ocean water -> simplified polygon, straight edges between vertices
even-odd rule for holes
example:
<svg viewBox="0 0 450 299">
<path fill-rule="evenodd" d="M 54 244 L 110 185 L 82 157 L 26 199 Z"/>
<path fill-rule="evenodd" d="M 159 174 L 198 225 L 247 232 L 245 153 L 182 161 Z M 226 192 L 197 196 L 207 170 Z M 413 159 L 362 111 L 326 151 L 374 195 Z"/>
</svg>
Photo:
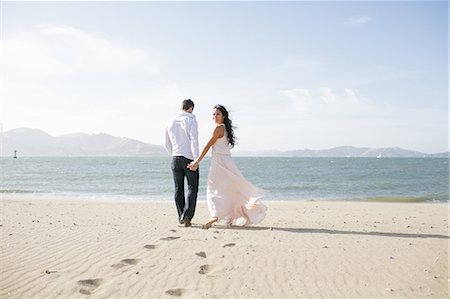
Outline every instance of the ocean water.
<svg viewBox="0 0 450 299">
<path fill-rule="evenodd" d="M 246 178 L 255 185 L 269 191 L 265 200 L 376 200 L 435 201 L 449 201 L 449 166 L 447 158 L 297 158 L 271 157 L 234 157 L 235 162 Z M 170 166 L 170 157 L 38 157 L 21 157 L 17 159 L 2 157 L 0 161 L 0 195 L 13 194 L 40 196 L 50 195 L 92 197 L 104 197 L 149 200 L 173 200 L 173 184 Z M 200 181 L 199 200 L 205 200 L 207 175 L 209 166 L 209 158 L 205 158 L 200 169 Z"/>
</svg>

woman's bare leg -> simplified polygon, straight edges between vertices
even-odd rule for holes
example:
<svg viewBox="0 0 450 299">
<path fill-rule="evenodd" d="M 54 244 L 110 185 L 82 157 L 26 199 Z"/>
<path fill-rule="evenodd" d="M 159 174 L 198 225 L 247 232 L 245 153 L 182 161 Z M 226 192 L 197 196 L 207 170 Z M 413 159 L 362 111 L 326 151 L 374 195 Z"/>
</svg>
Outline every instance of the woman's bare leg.
<svg viewBox="0 0 450 299">
<path fill-rule="evenodd" d="M 218 218 L 216 217 L 212 217 L 214 218 L 211 218 L 208 222 L 203 225 L 202 224 L 202 229 L 209 229 L 211 227 L 213 223 L 218 221 Z"/>
</svg>

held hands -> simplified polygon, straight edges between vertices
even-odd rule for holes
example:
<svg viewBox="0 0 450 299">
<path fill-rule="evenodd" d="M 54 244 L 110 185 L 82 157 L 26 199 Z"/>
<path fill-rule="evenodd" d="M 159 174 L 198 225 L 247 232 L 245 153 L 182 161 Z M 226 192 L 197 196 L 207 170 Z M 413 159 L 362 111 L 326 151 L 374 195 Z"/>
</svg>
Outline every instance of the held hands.
<svg viewBox="0 0 450 299">
<path fill-rule="evenodd" d="M 199 163 L 194 161 L 193 161 L 187 165 L 188 166 L 186 167 L 192 171 L 196 171 L 198 168 L 199 167 Z"/>
</svg>

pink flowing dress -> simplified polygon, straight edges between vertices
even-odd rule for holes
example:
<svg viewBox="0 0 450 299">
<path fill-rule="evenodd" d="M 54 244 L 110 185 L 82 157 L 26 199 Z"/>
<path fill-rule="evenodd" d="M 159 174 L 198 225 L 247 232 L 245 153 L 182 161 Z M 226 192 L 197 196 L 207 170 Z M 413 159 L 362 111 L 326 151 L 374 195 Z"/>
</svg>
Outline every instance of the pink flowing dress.
<svg viewBox="0 0 450 299">
<path fill-rule="evenodd" d="M 260 200 L 267 191 L 266 191 L 255 186 L 245 179 L 232 159 L 227 137 L 225 132 L 224 136 L 218 139 L 212 147 L 212 155 L 207 184 L 207 202 L 209 211 L 212 217 L 216 217 L 220 220 L 224 220 L 230 224 L 241 226 L 252 224 L 256 224 L 262 221 L 265 217 L 267 208 Z"/>
</svg>

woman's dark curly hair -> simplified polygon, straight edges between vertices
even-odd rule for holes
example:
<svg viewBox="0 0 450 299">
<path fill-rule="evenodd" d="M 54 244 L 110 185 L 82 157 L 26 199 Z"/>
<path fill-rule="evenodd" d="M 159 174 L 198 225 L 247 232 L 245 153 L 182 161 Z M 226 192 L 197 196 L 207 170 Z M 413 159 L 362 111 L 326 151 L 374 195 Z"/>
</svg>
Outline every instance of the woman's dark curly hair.
<svg viewBox="0 0 450 299">
<path fill-rule="evenodd" d="M 236 143 L 236 138 L 234 134 L 234 128 L 235 128 L 232 124 L 232 122 L 230 118 L 229 119 L 229 114 L 225 107 L 219 104 L 214 107 L 214 109 L 220 110 L 224 118 L 225 129 L 227 134 L 228 142 L 228 144 L 233 148 Z"/>
</svg>

